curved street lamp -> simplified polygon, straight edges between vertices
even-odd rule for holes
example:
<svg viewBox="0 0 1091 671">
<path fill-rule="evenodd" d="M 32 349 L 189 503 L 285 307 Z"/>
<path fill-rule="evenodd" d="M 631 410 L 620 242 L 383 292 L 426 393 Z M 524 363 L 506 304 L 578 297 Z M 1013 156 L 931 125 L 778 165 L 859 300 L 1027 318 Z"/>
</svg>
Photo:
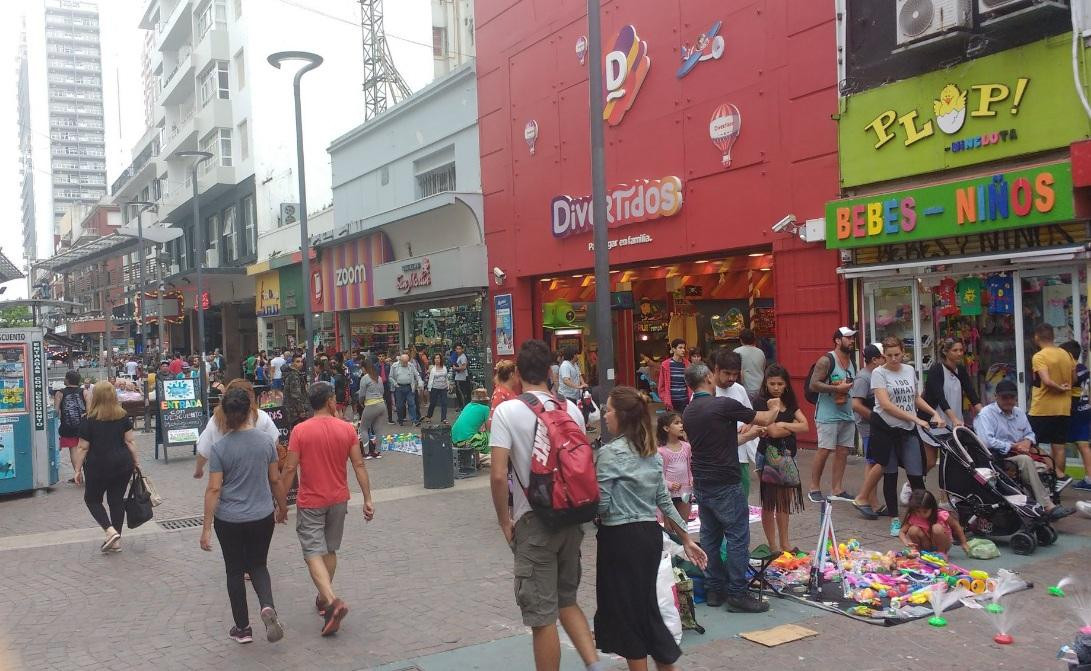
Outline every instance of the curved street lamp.
<svg viewBox="0 0 1091 671">
<path fill-rule="evenodd" d="M 146 288 L 145 275 L 146 260 L 145 255 L 145 242 L 143 234 L 142 217 L 143 212 L 153 209 L 157 209 L 157 205 L 151 201 L 131 200 L 126 202 L 127 206 L 137 206 L 137 225 L 139 252 L 138 283 L 139 287 L 137 297 L 141 315 L 140 326 L 141 343 L 143 351 L 143 359 L 147 368 L 148 362 L 148 340 L 146 332 L 147 322 L 144 307 L 144 293 Z M 108 339 L 112 336 L 107 335 Z"/>
<path fill-rule="evenodd" d="M 303 61 L 304 65 L 296 72 L 293 82 L 297 155 L 298 190 L 299 194 L 301 273 L 307 289 L 308 303 L 312 294 L 310 262 L 310 249 L 308 229 L 308 213 L 305 186 L 305 174 L 300 82 L 303 75 L 323 64 L 323 58 L 317 54 L 301 51 L 285 51 L 274 53 L 268 56 L 267 61 L 278 70 L 285 61 Z M 314 328 L 312 311 L 307 307 L 304 311 L 304 329 L 306 340 L 306 353 L 303 366 L 304 375 L 309 379 L 309 371 L 315 360 Z"/>
<path fill-rule="evenodd" d="M 205 318 L 203 300 L 203 266 L 205 262 L 205 255 L 203 229 L 200 219 L 199 190 L 198 183 L 198 166 L 214 158 L 213 153 L 202 151 L 178 151 L 173 155 L 178 158 L 196 158 L 191 167 L 192 195 L 192 207 L 194 226 L 196 256 L 194 260 L 196 267 L 196 281 L 195 285 L 199 344 L 196 349 L 200 351 L 199 372 L 202 409 L 207 418 L 208 412 L 205 336 Z"/>
</svg>

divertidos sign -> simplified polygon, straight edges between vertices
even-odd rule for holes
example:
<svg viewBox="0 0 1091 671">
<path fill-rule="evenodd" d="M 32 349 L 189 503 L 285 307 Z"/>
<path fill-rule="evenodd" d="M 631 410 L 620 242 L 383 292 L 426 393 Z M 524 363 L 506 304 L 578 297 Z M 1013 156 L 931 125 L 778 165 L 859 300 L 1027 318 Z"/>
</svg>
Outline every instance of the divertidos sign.
<svg viewBox="0 0 1091 671">
<path fill-rule="evenodd" d="M 852 248 L 973 234 L 989 231 L 1067 221 L 1075 217 L 1070 163 L 1057 163 L 1037 167 L 904 191 L 830 202 L 826 205 L 827 248 Z"/>
<path fill-rule="evenodd" d="M 683 198 L 683 186 L 680 177 L 669 176 L 654 180 L 640 180 L 631 184 L 616 185 L 607 191 L 607 224 L 610 228 L 647 221 L 676 214 L 681 209 Z M 551 204 L 552 235 L 560 238 L 592 232 L 592 196 L 573 197 L 566 194 L 554 197 Z"/>
<path fill-rule="evenodd" d="M 1072 84 L 1068 37 L 1061 36 L 980 58 L 949 68 L 893 83 L 844 99 L 838 116 L 839 156 L 843 186 L 853 186 L 981 163 L 1061 147 L 1091 134 L 1091 129 Z"/>
</svg>

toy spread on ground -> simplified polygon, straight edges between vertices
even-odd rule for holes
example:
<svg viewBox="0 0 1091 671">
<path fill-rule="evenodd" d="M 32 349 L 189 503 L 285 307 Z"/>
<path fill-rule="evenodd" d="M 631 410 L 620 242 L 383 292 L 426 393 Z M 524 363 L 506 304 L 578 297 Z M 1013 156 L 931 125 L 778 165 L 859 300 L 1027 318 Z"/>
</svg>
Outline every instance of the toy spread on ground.
<svg viewBox="0 0 1091 671">
<path fill-rule="evenodd" d="M 1003 568 L 992 575 L 985 571 L 964 569 L 938 553 L 902 551 L 882 553 L 861 548 L 858 541 L 852 539 L 835 547 L 827 541 L 820 566 L 815 566 L 815 553 L 785 553 L 771 562 L 766 574 L 767 582 L 777 594 L 828 610 L 842 613 L 864 621 L 888 626 L 931 616 L 929 624 L 943 627 L 942 611 L 960 606 L 963 599 L 990 600 L 995 604 L 1001 595 L 1030 588 L 1030 584 Z"/>
</svg>

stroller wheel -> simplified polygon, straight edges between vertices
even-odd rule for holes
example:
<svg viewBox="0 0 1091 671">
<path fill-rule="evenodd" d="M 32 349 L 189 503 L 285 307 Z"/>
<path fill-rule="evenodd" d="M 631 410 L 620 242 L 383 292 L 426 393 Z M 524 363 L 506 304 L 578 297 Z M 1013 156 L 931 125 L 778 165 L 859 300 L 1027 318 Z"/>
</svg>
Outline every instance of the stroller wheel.
<svg viewBox="0 0 1091 671">
<path fill-rule="evenodd" d="M 1018 555 L 1028 555 L 1033 554 L 1037 547 L 1036 537 L 1024 532 L 1017 532 L 1010 537 L 1010 545 L 1014 553 Z"/>
<path fill-rule="evenodd" d="M 1035 534 L 1038 545 L 1043 547 L 1052 545 L 1058 538 L 1058 532 L 1049 525 L 1044 525 L 1036 528 L 1035 530 Z"/>
</svg>

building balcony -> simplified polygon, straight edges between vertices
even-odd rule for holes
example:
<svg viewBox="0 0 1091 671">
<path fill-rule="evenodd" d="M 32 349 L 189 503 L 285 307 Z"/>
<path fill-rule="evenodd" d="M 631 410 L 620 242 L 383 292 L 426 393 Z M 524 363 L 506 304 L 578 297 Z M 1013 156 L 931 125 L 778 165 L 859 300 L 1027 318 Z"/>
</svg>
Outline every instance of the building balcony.
<svg viewBox="0 0 1091 671">
<path fill-rule="evenodd" d="M 196 150 L 198 137 L 196 115 L 191 111 L 188 116 L 180 120 L 163 131 L 163 143 L 160 155 L 168 158 L 174 155 L 179 150 Z"/>
<path fill-rule="evenodd" d="M 160 202 L 160 216 L 163 221 L 174 223 L 188 220 L 192 214 L 192 183 L 189 179 L 190 171 L 186 163 L 185 182 Z M 235 186 L 235 168 L 218 166 L 204 172 L 198 171 L 198 192 L 201 200 L 201 204 L 210 203 Z"/>
<path fill-rule="evenodd" d="M 158 106 L 164 106 L 176 105 L 194 95 L 194 70 L 192 54 L 186 54 L 170 72 L 161 80 L 163 84 L 158 98 Z"/>
<path fill-rule="evenodd" d="M 215 60 L 226 61 L 231 60 L 231 54 L 228 29 L 216 27 L 207 31 L 195 49 L 193 55 L 194 65 L 197 73 L 204 72 L 209 63 Z"/>
<path fill-rule="evenodd" d="M 233 127 L 233 113 L 231 100 L 227 99 L 221 99 L 217 97 L 212 99 L 197 111 L 198 128 L 205 132 L 215 128 L 227 128 L 229 129 Z"/>
<path fill-rule="evenodd" d="M 161 52 L 168 52 L 177 49 L 190 38 L 192 30 L 192 0 L 181 0 L 168 17 L 159 24 L 157 31 L 159 35 L 158 47 Z"/>
</svg>

